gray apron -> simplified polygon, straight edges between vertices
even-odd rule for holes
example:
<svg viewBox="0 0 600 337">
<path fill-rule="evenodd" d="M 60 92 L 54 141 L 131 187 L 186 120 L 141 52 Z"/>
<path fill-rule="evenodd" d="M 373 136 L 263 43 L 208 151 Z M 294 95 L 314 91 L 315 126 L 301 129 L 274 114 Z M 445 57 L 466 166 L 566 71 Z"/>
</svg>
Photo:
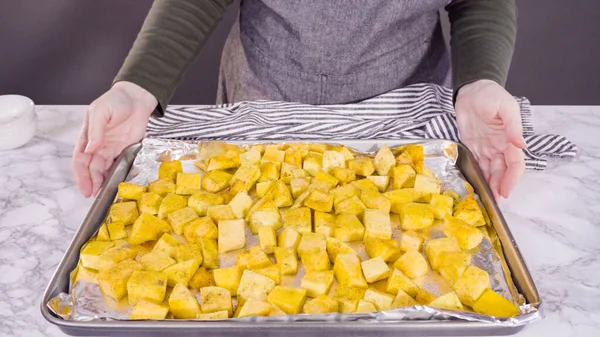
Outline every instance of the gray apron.
<svg viewBox="0 0 600 337">
<path fill-rule="evenodd" d="M 438 11 L 451 0 L 242 0 L 238 19 L 232 28 L 224 48 L 221 63 L 217 100 L 218 104 L 261 99 L 297 102 L 309 104 L 339 104 L 360 101 L 411 84 L 428 82 L 446 86 L 450 85 L 450 62 L 443 35 Z"/>
</svg>

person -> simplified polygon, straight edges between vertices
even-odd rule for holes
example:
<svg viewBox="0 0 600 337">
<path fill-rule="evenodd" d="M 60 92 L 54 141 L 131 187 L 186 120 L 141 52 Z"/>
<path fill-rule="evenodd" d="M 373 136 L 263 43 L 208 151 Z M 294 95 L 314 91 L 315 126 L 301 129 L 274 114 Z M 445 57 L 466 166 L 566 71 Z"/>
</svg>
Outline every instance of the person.
<svg viewBox="0 0 600 337">
<path fill-rule="evenodd" d="M 358 101 L 411 84 L 427 82 L 451 87 L 461 141 L 472 151 L 495 197 L 508 198 L 524 171 L 524 141 L 518 103 L 504 88 L 514 50 L 517 15 L 515 0 L 304 0 L 241 0 L 238 17 L 228 36 L 222 55 L 218 86 L 217 103 L 262 99 L 290 101 L 312 104 L 339 104 Z M 150 115 L 162 116 L 174 92 L 232 0 L 155 0 L 142 27 L 111 88 L 89 106 L 73 156 L 72 166 L 79 189 L 85 197 L 96 195 L 115 159 L 124 148 L 143 139 Z M 448 13 L 451 29 L 450 53 L 444 41 L 439 13 L 442 8 Z"/>
</svg>

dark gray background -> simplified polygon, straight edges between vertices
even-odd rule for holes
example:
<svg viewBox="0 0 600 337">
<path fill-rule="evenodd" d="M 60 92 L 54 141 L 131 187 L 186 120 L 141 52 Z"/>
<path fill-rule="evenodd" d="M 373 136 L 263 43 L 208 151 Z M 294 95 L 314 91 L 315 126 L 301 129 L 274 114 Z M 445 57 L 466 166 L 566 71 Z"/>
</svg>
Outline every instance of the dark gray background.
<svg viewBox="0 0 600 337">
<path fill-rule="evenodd" d="M 38 104 L 88 104 L 108 88 L 138 31 L 152 2 L 148 0 L 0 0 L 0 94 L 15 93 L 29 96 Z M 600 105 L 600 0 L 517 0 L 519 11 L 519 31 L 516 51 L 507 86 L 512 94 L 528 97 L 534 105 Z M 174 97 L 172 104 L 209 104 L 214 102 L 219 59 L 224 40 L 237 13 L 238 1 L 236 1 L 214 33 Z"/>
</svg>

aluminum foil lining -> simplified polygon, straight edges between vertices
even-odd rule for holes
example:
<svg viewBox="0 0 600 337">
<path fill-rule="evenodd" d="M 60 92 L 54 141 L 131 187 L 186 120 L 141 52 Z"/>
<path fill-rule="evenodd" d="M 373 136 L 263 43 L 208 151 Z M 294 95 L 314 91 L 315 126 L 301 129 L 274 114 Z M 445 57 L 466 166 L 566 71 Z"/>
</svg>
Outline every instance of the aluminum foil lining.
<svg viewBox="0 0 600 337">
<path fill-rule="evenodd" d="M 361 314 L 345 314 L 337 313 L 317 315 L 304 314 L 273 317 L 258 317 L 230 318 L 234 320 L 255 322 L 318 321 L 357 321 L 390 322 L 408 320 L 448 320 L 455 319 L 484 322 L 505 326 L 514 326 L 527 324 L 542 317 L 538 303 L 525 303 L 524 297 L 518 292 L 508 272 L 509 270 L 500 249 L 493 243 L 499 241 L 492 227 L 487 225 L 488 232 L 477 251 L 472 256 L 472 264 L 488 272 L 493 290 L 507 298 L 517 305 L 521 313 L 514 318 L 501 319 L 468 311 L 454 311 L 442 310 L 421 305 L 393 310 Z M 133 308 L 126 302 L 116 303 L 103 296 L 97 284 L 80 280 L 75 283 L 72 276 L 69 293 L 62 293 L 48 302 L 48 307 L 56 314 L 66 320 L 82 321 L 99 320 L 127 320 Z M 184 172 L 196 172 L 200 171 L 193 164 L 197 154 L 198 143 L 192 142 L 157 139 L 145 139 L 125 181 L 137 184 L 146 185 L 150 182 L 157 179 L 160 162 L 169 158 L 182 160 Z M 464 197 L 469 193 L 470 185 L 455 165 L 458 154 L 454 142 L 442 140 L 426 140 L 418 143 L 424 146 L 425 166 L 442 179 L 442 190 L 450 189 Z M 428 275 L 412 280 L 423 289 L 437 296 L 443 295 L 453 289 L 437 272 L 431 271 Z M 242 250 L 219 255 L 221 267 L 233 266 L 237 256 Z M 303 269 L 299 268 L 298 275 L 291 277 L 282 277 L 281 283 L 298 287 L 304 274 Z M 437 223 L 428 230 L 429 239 L 444 237 L 441 224 Z M 398 216 L 392 213 L 393 238 L 399 239 L 401 235 Z M 351 242 L 350 244 L 359 254 L 363 260 L 368 259 L 364 246 L 361 242 Z M 247 229 L 247 248 L 258 244 L 258 236 L 254 235 Z M 358 153 L 371 154 L 375 153 L 352 148 L 351 141 L 344 144 Z M 242 146 L 249 146 L 253 143 L 234 142 Z M 335 281 L 330 294 L 336 289 Z M 377 145 L 383 145 L 382 141 L 377 141 Z"/>
</svg>

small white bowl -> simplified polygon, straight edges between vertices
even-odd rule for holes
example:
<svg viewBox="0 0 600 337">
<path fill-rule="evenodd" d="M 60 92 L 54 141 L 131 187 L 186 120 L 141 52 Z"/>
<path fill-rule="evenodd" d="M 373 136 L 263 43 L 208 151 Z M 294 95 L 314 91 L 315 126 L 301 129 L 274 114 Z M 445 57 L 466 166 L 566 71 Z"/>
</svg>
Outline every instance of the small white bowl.
<svg viewBox="0 0 600 337">
<path fill-rule="evenodd" d="M 36 133 L 37 123 L 37 116 L 35 110 L 35 106 L 33 101 L 27 97 L 19 95 L 0 95 L 0 150 L 11 150 L 22 146 L 29 142 Z"/>
</svg>

